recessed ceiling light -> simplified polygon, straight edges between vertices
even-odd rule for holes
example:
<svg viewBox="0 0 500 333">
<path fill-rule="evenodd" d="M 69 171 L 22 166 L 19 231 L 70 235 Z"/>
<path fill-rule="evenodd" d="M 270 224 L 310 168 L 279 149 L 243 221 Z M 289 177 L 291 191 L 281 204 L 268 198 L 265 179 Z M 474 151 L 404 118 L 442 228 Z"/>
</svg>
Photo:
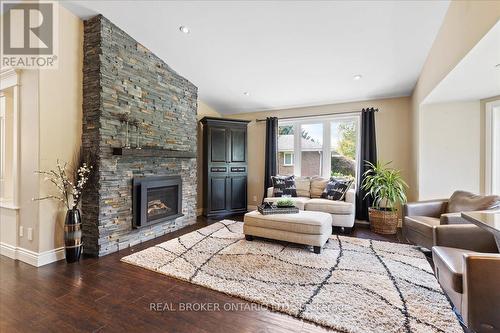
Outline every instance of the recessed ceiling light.
<svg viewBox="0 0 500 333">
<path fill-rule="evenodd" d="M 353 78 L 355 80 L 360 80 L 362 77 L 362 75 L 358 74 L 356 75 L 354 75 Z"/>
<path fill-rule="evenodd" d="M 246 96 L 249 96 L 250 94 L 250 93 L 246 91 L 242 93 Z"/>
<path fill-rule="evenodd" d="M 190 29 L 186 26 L 182 25 L 179 28 L 179 30 L 185 34 L 189 34 L 190 33 Z"/>
</svg>

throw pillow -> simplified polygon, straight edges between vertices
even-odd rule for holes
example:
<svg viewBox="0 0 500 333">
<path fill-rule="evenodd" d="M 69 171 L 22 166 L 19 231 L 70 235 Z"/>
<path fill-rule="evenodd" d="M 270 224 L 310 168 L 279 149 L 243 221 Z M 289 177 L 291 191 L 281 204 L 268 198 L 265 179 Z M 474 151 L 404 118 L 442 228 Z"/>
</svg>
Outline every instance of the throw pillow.
<svg viewBox="0 0 500 333">
<path fill-rule="evenodd" d="M 345 195 L 351 186 L 353 180 L 346 178 L 341 179 L 337 178 L 331 178 L 327 184 L 322 194 L 322 198 L 339 201 L 340 200 L 344 200 Z"/>
<path fill-rule="evenodd" d="M 311 198 L 321 198 L 323 192 L 329 180 L 329 179 L 324 178 L 320 177 L 314 177 L 311 179 L 311 183 L 310 194 Z"/>
<path fill-rule="evenodd" d="M 493 209 L 500 208 L 500 197 L 495 195 L 483 196 L 464 191 L 455 191 L 450 198 L 448 202 L 447 211 L 449 213 L 456 213 L 464 211 L 470 211 L 489 210 Z"/>
<path fill-rule="evenodd" d="M 310 189 L 311 181 L 309 177 L 297 177 L 295 180 L 296 189 L 297 193 L 297 196 L 310 198 Z"/>
<path fill-rule="evenodd" d="M 297 197 L 297 194 L 295 182 L 295 176 L 291 175 L 293 176 L 272 176 L 273 188 L 273 196 L 276 197 L 281 197 L 285 195 L 289 195 L 293 197 Z"/>
</svg>

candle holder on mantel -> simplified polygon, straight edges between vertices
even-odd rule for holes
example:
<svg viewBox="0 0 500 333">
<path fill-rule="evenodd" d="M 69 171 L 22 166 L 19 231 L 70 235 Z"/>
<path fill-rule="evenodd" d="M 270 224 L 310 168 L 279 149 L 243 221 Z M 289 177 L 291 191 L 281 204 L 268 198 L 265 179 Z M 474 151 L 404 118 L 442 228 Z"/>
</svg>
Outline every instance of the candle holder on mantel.
<svg viewBox="0 0 500 333">
<path fill-rule="evenodd" d="M 123 148 L 130 148 L 129 138 L 129 134 L 130 116 L 130 112 L 123 113 L 125 114 L 120 115 L 120 122 L 123 124 L 125 124 L 125 143 L 123 146 Z"/>
<path fill-rule="evenodd" d="M 133 148 L 140 150 L 138 149 L 142 149 L 141 148 L 139 144 L 139 137 L 140 137 L 139 133 L 140 123 L 139 121 L 134 119 L 130 121 L 130 126 L 133 126 L 135 129 L 135 147 Z"/>
</svg>

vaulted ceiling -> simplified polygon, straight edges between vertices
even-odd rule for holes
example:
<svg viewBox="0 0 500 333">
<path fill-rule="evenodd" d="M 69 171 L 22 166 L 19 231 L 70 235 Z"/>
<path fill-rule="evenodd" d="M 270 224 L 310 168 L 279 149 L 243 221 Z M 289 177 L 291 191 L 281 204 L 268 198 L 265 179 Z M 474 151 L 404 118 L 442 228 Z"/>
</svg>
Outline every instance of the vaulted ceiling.
<svg viewBox="0 0 500 333">
<path fill-rule="evenodd" d="M 245 112 L 409 95 L 413 88 L 448 7 L 449 1 L 65 1 L 63 5 L 84 19 L 98 13 L 102 14 L 160 57 L 175 70 L 198 86 L 200 99 L 222 113 Z M 189 34 L 179 31 L 180 26 L 189 27 Z M 361 79 L 355 80 L 354 75 L 362 75 Z"/>
</svg>

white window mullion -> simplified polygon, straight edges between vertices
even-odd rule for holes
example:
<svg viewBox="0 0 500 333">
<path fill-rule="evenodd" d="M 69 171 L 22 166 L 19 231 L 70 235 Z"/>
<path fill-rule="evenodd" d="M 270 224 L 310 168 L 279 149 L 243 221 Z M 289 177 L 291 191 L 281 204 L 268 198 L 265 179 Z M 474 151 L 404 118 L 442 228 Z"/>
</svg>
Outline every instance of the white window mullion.
<svg viewBox="0 0 500 333">
<path fill-rule="evenodd" d="M 330 137 L 331 133 L 331 126 L 330 121 L 327 120 L 323 122 L 323 152 L 322 171 L 322 176 L 328 178 L 330 177 L 331 169 L 331 160 L 330 155 L 331 141 Z"/>
<path fill-rule="evenodd" d="M 294 156 L 295 160 L 294 167 L 294 175 L 299 176 L 301 175 L 301 128 L 300 123 L 295 123 L 293 124 L 294 128 Z"/>
</svg>

